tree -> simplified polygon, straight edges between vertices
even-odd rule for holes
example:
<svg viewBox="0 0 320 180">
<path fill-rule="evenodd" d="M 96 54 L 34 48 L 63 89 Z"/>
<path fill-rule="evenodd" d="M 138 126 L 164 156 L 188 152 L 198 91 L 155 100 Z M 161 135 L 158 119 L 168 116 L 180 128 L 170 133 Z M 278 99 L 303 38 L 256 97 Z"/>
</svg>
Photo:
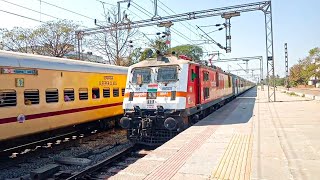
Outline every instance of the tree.
<svg viewBox="0 0 320 180">
<path fill-rule="evenodd" d="M 104 14 L 106 21 L 111 26 L 111 30 L 103 33 L 95 34 L 85 43 L 91 48 L 108 57 L 109 61 L 109 64 L 119 65 L 123 64 L 121 61 L 127 58 L 131 47 L 130 42 L 137 32 L 129 26 L 131 22 L 126 15 L 122 22 L 117 19 L 117 12 L 114 8 L 107 11 L 109 12 Z M 118 28 L 120 23 L 125 24 L 127 28 Z M 132 63 L 128 62 L 127 65 Z"/>
<path fill-rule="evenodd" d="M 34 45 L 34 41 L 32 29 L 23 28 L 19 27 L 15 27 L 11 30 L 5 29 L 1 29 L 1 32 L 2 36 L 1 37 L 2 47 L 3 45 L 2 49 L 10 51 L 28 53 L 35 53 L 33 45 Z"/>
<path fill-rule="evenodd" d="M 151 57 L 155 57 L 155 55 L 154 51 L 150 48 L 146 48 L 141 54 L 139 60 L 141 61 L 146 60 L 146 59 Z"/>
<path fill-rule="evenodd" d="M 57 22 L 53 21 L 47 22 L 38 27 L 31 29 L 16 27 L 11 30 L 6 29 L 2 29 L 2 39 L 3 49 L 6 50 L 18 52 L 29 53 L 58 57 L 62 57 L 69 52 L 74 50 L 73 44 L 75 41 L 75 36 L 74 32 L 79 27 L 71 21 L 63 20 Z"/>
<path fill-rule="evenodd" d="M 181 45 L 179 46 L 174 47 L 169 51 L 175 51 L 178 56 L 181 55 L 185 55 L 189 57 L 194 61 L 196 61 L 200 60 L 203 55 L 203 51 L 201 47 L 193 45 Z"/>
<path fill-rule="evenodd" d="M 156 52 L 158 50 L 163 53 L 166 53 L 168 51 L 167 46 L 165 40 L 160 37 L 158 38 L 154 39 L 156 40 L 151 40 L 150 47 L 151 47 L 155 50 L 153 51 Z M 153 58 L 154 57 L 157 55 L 153 54 Z"/>
<path fill-rule="evenodd" d="M 316 82 L 318 77 L 320 77 L 320 49 L 318 48 L 314 48 L 309 51 L 309 55 L 305 58 L 298 61 L 298 64 L 297 64 L 290 68 L 290 74 L 289 79 L 291 83 L 293 86 L 300 85 L 307 85 L 311 78 L 314 77 Z"/>
<path fill-rule="evenodd" d="M 290 86 L 296 86 L 303 83 L 304 81 L 303 77 L 301 76 L 302 70 L 303 72 L 303 68 L 302 64 L 298 64 L 300 63 L 296 64 L 290 68 L 290 77 L 289 75 Z"/>
<path fill-rule="evenodd" d="M 62 57 L 69 52 L 73 51 L 75 47 L 71 44 L 74 44 L 75 40 L 75 30 L 79 27 L 71 21 L 63 20 L 56 22 L 51 21 L 44 24 L 39 27 L 33 31 L 33 33 L 36 39 L 36 44 L 38 47 L 36 50 L 38 54 L 47 55 L 57 57 Z"/>
<path fill-rule="evenodd" d="M 141 49 L 143 48 L 138 47 L 140 48 L 136 48 L 130 53 L 129 58 L 132 64 L 139 62 L 139 59 L 141 55 Z"/>
</svg>

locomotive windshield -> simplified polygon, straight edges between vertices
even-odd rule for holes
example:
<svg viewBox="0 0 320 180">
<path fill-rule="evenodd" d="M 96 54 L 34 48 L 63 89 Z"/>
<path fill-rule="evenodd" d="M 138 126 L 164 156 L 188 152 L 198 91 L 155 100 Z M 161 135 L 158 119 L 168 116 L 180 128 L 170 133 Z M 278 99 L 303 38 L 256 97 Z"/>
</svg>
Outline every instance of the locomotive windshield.
<svg viewBox="0 0 320 180">
<path fill-rule="evenodd" d="M 151 81 L 151 69 L 147 68 L 136 68 L 138 69 L 134 69 L 133 72 L 132 82 L 134 83 L 138 83 L 136 82 L 141 81 L 143 83 L 150 83 Z M 137 79 L 142 79 L 140 80 Z"/>
<path fill-rule="evenodd" d="M 176 66 L 173 66 L 169 67 L 162 67 L 158 69 L 158 73 L 157 80 L 159 82 L 161 82 L 176 81 L 177 79 L 177 68 Z"/>
</svg>

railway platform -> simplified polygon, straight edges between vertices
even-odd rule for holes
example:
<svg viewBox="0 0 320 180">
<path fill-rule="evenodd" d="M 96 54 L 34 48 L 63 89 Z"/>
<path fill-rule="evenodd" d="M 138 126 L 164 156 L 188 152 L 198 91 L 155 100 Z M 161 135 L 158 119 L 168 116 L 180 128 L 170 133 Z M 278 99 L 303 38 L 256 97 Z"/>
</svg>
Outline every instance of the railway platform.
<svg viewBox="0 0 320 180">
<path fill-rule="evenodd" d="M 277 91 L 276 94 L 278 102 L 267 103 L 267 91 L 261 91 L 255 87 L 236 99 L 224 106 L 193 126 L 178 135 L 174 138 L 153 151 L 121 171 L 109 179 L 193 179 L 281 179 L 318 179 L 320 176 L 320 132 L 318 128 L 320 124 L 320 102 L 297 96 L 293 96 Z"/>
</svg>

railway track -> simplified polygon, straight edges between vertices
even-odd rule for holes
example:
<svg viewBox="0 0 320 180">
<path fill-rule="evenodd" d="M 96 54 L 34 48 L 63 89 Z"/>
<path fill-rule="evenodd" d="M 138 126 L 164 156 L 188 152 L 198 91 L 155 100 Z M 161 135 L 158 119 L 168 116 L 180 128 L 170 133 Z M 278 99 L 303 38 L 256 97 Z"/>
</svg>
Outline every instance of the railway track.
<svg viewBox="0 0 320 180">
<path fill-rule="evenodd" d="M 87 168 L 80 172 L 75 173 L 75 174 L 70 177 L 66 178 L 68 180 L 79 180 L 100 179 L 107 179 L 138 160 L 148 154 L 153 149 L 149 149 L 145 150 L 143 146 L 135 145 L 136 144 L 131 144 L 114 154 L 95 164 Z M 139 151 L 143 149 L 142 153 Z"/>
<path fill-rule="evenodd" d="M 88 135 L 83 135 L 83 137 L 75 139 L 70 138 L 68 141 L 62 142 L 58 145 L 53 143 L 50 147 L 45 148 L 43 147 L 37 149 L 37 151 L 33 151 L 25 154 L 20 154 L 15 158 L 0 162 L 0 179 L 12 178 L 29 179 L 31 178 L 33 172 L 40 168 L 40 169 L 48 164 L 55 164 L 59 165 L 59 170 L 64 171 L 68 170 L 77 171 L 84 167 L 80 164 L 74 164 L 74 166 L 71 164 L 66 164 L 60 161 L 67 158 L 82 159 L 86 159 L 91 162 L 94 163 L 99 160 L 110 154 L 105 152 L 111 151 L 121 145 L 127 143 L 126 135 L 126 131 L 119 129 L 100 132 L 98 131 Z"/>
<path fill-rule="evenodd" d="M 112 163 L 114 163 L 127 156 L 135 150 L 135 148 L 134 144 L 130 144 L 128 147 L 124 148 L 120 151 L 105 159 L 92 166 L 89 167 L 82 171 L 77 173 L 74 175 L 66 179 L 68 180 L 85 179 L 89 179 L 96 178 L 98 177 L 96 176 L 101 176 L 97 178 L 105 179 L 103 178 L 109 177 L 107 175 L 104 177 L 100 174 L 101 175 L 97 175 L 101 172 L 101 170 L 105 172 Z"/>
</svg>

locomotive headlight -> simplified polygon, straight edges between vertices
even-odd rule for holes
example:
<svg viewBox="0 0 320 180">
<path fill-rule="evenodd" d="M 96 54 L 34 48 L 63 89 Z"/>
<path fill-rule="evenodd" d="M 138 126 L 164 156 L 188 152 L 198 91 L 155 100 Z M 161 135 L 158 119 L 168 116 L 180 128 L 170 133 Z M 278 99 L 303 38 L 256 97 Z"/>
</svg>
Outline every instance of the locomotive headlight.
<svg viewBox="0 0 320 180">
<path fill-rule="evenodd" d="M 176 120 L 174 118 L 170 117 L 168 117 L 164 122 L 165 129 L 166 128 L 169 130 L 173 130 L 177 129 L 177 124 L 178 124 Z"/>
</svg>

